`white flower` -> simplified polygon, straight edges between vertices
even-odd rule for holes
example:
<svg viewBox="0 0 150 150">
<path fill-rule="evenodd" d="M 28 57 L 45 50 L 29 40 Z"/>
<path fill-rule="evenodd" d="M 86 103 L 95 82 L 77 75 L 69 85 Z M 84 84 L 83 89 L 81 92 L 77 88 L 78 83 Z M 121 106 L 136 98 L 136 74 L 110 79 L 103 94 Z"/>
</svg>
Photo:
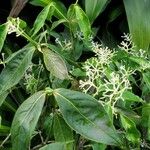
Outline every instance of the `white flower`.
<svg viewBox="0 0 150 150">
<path fill-rule="evenodd" d="M 16 35 L 16 36 L 20 36 L 22 33 L 22 32 L 19 27 L 20 25 L 20 19 L 18 18 L 12 18 L 8 20 L 8 34 L 14 33 L 15 31 Z"/>
</svg>

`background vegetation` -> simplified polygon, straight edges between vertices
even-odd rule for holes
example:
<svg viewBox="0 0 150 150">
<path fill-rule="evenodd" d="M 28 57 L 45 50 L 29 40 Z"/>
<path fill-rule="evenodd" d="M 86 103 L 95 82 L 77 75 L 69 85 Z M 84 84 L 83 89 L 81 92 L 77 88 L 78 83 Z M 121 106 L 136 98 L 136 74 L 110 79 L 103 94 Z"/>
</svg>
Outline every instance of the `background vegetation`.
<svg viewBox="0 0 150 150">
<path fill-rule="evenodd" d="M 150 47 L 150 0 L 123 0 L 118 1 L 114 0 L 82 0 L 78 1 L 40 0 L 31 0 L 23 4 L 21 0 L 17 1 L 1 2 L 0 9 L 0 43 L 1 59 L 0 64 L 2 69 L 0 75 L 0 149 L 27 150 L 33 150 L 37 149 L 44 150 L 105 150 L 116 149 L 130 150 L 150 149 L 150 103 L 149 99 L 150 91 L 150 57 L 149 53 Z"/>
</svg>

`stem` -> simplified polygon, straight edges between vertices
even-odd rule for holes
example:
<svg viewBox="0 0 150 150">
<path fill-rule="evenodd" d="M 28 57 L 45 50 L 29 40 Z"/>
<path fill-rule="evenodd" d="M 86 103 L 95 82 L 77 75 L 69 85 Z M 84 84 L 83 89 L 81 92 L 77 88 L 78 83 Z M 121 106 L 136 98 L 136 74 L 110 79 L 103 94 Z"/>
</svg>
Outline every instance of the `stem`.
<svg viewBox="0 0 150 150">
<path fill-rule="evenodd" d="M 1 144 L 0 147 L 1 148 L 2 148 L 4 144 L 5 144 L 10 137 L 11 135 L 11 133 L 8 134 L 8 135 Z"/>
<path fill-rule="evenodd" d="M 79 3 L 78 2 L 78 0 L 76 0 L 76 3 L 75 4 Z"/>
<path fill-rule="evenodd" d="M 36 47 L 38 48 L 39 46 L 39 44 L 35 41 L 27 34 L 26 34 L 23 30 L 21 35 L 29 41 Z"/>
</svg>

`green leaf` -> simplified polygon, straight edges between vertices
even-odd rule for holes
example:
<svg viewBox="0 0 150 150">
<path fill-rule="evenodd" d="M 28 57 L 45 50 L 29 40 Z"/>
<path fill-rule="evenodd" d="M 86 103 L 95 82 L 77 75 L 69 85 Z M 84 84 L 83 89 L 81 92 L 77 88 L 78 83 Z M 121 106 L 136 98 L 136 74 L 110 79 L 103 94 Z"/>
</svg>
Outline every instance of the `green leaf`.
<svg viewBox="0 0 150 150">
<path fill-rule="evenodd" d="M 54 136 L 56 141 L 59 142 L 64 142 L 73 140 L 73 133 L 71 129 L 70 128 L 63 119 L 64 118 L 60 117 L 57 113 L 54 117 Z"/>
<path fill-rule="evenodd" d="M 79 25 L 81 32 L 83 32 L 83 34 L 86 39 L 90 36 L 91 32 L 91 26 L 88 18 L 84 11 L 77 5 L 73 5 L 74 7 L 75 12 L 78 25 Z"/>
<path fill-rule="evenodd" d="M 143 74 L 143 80 L 146 84 L 149 90 L 150 90 L 150 72 L 146 72 L 144 73 Z"/>
<path fill-rule="evenodd" d="M 89 139 L 97 142 L 106 144 L 111 145 L 118 145 L 122 144 L 122 142 L 119 136 L 113 126 L 106 112 L 101 104 L 95 99 L 89 95 L 80 92 L 68 90 L 66 89 L 55 89 L 53 93 L 56 100 L 59 106 L 61 113 L 62 113 L 65 120 L 70 127 L 74 130 L 79 133 L 83 136 Z"/>
<path fill-rule="evenodd" d="M 8 94 L 7 90 L 6 92 L 2 93 L 0 96 L 0 107 L 2 105 L 6 98 Z"/>
<path fill-rule="evenodd" d="M 0 25 L 0 53 L 2 48 L 3 48 L 4 42 L 6 38 L 8 27 L 8 23 L 7 23 Z"/>
<path fill-rule="evenodd" d="M 66 15 L 67 17 L 67 11 L 65 6 L 62 2 L 58 1 L 54 3 L 53 2 L 53 6 L 55 10 L 54 15 L 56 18 L 61 19 L 66 19 L 64 20 L 68 21 Z"/>
<path fill-rule="evenodd" d="M 0 129 L 1 136 L 6 135 L 8 135 L 10 132 L 10 127 L 6 126 L 1 124 Z"/>
<path fill-rule="evenodd" d="M 63 142 L 67 143 L 68 141 L 72 141 L 72 144 L 71 142 L 67 144 L 66 145 L 67 149 L 71 150 L 72 148 L 73 150 L 73 132 L 63 119 L 64 118 L 60 117 L 57 113 L 54 117 L 54 133 L 55 141 L 58 142 Z"/>
<path fill-rule="evenodd" d="M 53 75 L 58 78 L 63 80 L 64 79 L 68 78 L 68 71 L 65 63 L 63 59 L 56 53 L 55 53 L 49 49 L 47 48 L 42 48 L 42 49 L 44 60 L 45 65 L 48 71 L 50 71 L 52 74 Z"/>
<path fill-rule="evenodd" d="M 126 137 L 127 139 L 135 144 L 139 144 L 140 142 L 140 133 L 136 127 L 135 123 L 127 117 L 123 115 L 120 115 L 122 125 L 126 131 Z"/>
<path fill-rule="evenodd" d="M 145 68 L 146 68 L 150 67 L 150 65 L 149 61 L 145 59 L 140 57 L 131 56 L 128 58 L 132 61 L 133 61 L 139 65 L 137 68 L 138 69 L 142 70 L 141 69 L 143 70 Z M 139 68 L 139 66 L 140 66 L 140 67 Z"/>
<path fill-rule="evenodd" d="M 74 7 L 74 5 L 70 5 L 69 9 L 68 7 L 67 17 L 69 21 L 70 29 L 73 33 L 74 34 L 76 34 L 78 26 L 77 19 L 76 20 L 76 15 Z"/>
<path fill-rule="evenodd" d="M 150 45 L 150 12 L 150 1 L 148 0 L 140 1 L 142 0 L 124 0 L 124 3 L 127 16 L 128 23 L 130 32 L 132 36 L 133 41 L 137 47 L 139 49 L 143 49 L 148 50 Z"/>
<path fill-rule="evenodd" d="M 122 5 L 117 7 L 113 9 L 112 9 L 109 15 L 109 17 L 108 24 L 109 24 L 119 17 L 123 12 L 123 8 Z"/>
<path fill-rule="evenodd" d="M 45 147 L 43 147 L 38 150 L 69 150 L 71 149 L 66 149 L 66 143 L 58 142 L 50 144 L 43 146 Z"/>
<path fill-rule="evenodd" d="M 6 65 L 6 66 L 2 71 L 0 75 L 0 95 L 18 83 L 29 66 L 30 65 L 33 53 L 34 53 L 35 47 L 26 47 L 11 55 L 13 55 L 13 56 Z"/>
<path fill-rule="evenodd" d="M 47 116 L 46 116 L 43 122 L 44 122 L 43 125 L 43 129 L 45 134 L 49 137 L 50 137 L 54 134 L 52 134 L 53 126 L 53 122 L 54 116 L 55 115 L 51 114 Z"/>
<path fill-rule="evenodd" d="M 150 103 L 149 103 L 145 105 L 142 110 L 142 114 L 141 125 L 147 129 L 146 137 L 147 136 L 146 138 L 149 140 L 150 140 Z"/>
<path fill-rule="evenodd" d="M 53 22 L 52 27 L 51 25 L 51 30 L 53 30 L 59 25 L 63 23 L 68 22 L 64 19 L 60 19 L 60 20 Z"/>
<path fill-rule="evenodd" d="M 47 19 L 50 9 L 53 4 L 51 1 L 39 14 L 36 19 L 34 23 L 32 31 L 33 31 L 32 37 L 37 33 L 38 33 L 40 29 L 44 26 L 45 20 Z"/>
<path fill-rule="evenodd" d="M 140 97 L 129 91 L 125 91 L 122 96 L 125 101 L 128 100 L 126 101 L 139 102 L 144 102 Z"/>
<path fill-rule="evenodd" d="M 11 128 L 12 144 L 12 150 L 27 150 L 29 146 L 29 143 L 31 139 L 31 137 L 34 131 L 39 118 L 45 101 L 45 95 L 46 95 L 44 91 L 40 91 L 36 93 L 23 102 L 19 108 L 18 109 L 14 117 Z"/>
<path fill-rule="evenodd" d="M 109 1 L 110 0 L 85 0 L 85 10 L 88 17 L 91 23 L 95 22 L 94 21 L 103 10 L 106 6 Z"/>
<path fill-rule="evenodd" d="M 53 1 L 51 0 L 31 0 L 30 2 L 32 5 L 45 7 L 45 6 L 49 4 L 50 1 Z"/>
<path fill-rule="evenodd" d="M 92 149 L 95 150 L 105 150 L 107 146 L 103 144 L 99 143 L 96 143 L 92 144 Z"/>
</svg>

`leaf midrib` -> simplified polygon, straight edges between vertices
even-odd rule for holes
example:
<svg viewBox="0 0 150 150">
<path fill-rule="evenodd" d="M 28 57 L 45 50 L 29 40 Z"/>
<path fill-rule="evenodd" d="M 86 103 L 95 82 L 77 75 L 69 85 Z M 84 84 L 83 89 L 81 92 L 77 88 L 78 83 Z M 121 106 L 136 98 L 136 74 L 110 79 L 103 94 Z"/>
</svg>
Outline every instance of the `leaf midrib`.
<svg viewBox="0 0 150 150">
<path fill-rule="evenodd" d="M 6 83 L 8 83 L 14 79 L 15 75 L 21 67 L 26 58 L 28 56 L 30 51 L 29 50 L 25 57 L 23 59 L 20 64 L 19 67 L 16 69 L 16 71 L 11 75 L 11 78 L 9 78 L 9 80 L 8 79 Z M 4 92 L 9 89 L 9 88 L 7 88 L 7 86 L 3 86 L 2 89 L 0 90 L 0 94 L 2 94 Z M 33 48 L 32 51 L 34 51 Z M 5 88 L 6 87 L 6 88 Z M 11 87 L 10 88 L 11 88 Z"/>
<path fill-rule="evenodd" d="M 32 103 L 31 107 L 27 110 L 28 111 L 21 123 L 19 124 L 22 125 L 25 120 L 26 119 L 30 112 L 32 110 L 36 103 L 37 103 L 37 101 L 39 101 L 43 95 L 45 95 L 45 93 L 41 94 L 41 96 L 39 98 L 38 97 L 36 101 Z M 28 110 L 29 110 L 29 111 Z"/>
<path fill-rule="evenodd" d="M 99 130 L 105 133 L 105 134 L 110 136 L 113 140 L 117 142 L 116 144 L 119 143 L 120 145 L 120 142 L 118 141 L 113 137 L 106 132 L 104 131 L 106 130 L 103 130 L 98 126 L 95 124 L 90 120 L 88 119 L 90 118 L 88 118 L 81 113 L 79 109 L 75 106 L 74 107 L 73 103 L 70 102 L 67 98 L 56 92 L 59 96 L 65 98 L 63 99 L 67 99 L 65 100 L 72 105 L 79 113 L 79 114 L 89 122 L 95 126 L 97 129 L 98 127 L 98 131 Z M 95 141 L 95 140 L 94 139 L 94 141 Z"/>
</svg>

